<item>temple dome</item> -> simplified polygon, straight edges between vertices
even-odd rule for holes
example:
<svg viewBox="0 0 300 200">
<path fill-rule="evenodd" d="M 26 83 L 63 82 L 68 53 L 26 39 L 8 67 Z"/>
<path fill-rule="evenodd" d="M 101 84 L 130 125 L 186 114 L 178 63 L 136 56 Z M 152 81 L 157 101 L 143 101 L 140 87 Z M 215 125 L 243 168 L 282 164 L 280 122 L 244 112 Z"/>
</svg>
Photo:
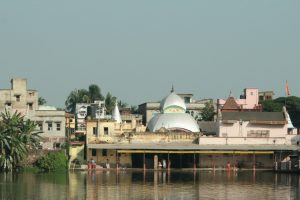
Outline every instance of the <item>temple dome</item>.
<svg viewBox="0 0 300 200">
<path fill-rule="evenodd" d="M 172 87 L 172 90 L 170 94 L 161 101 L 160 108 L 161 112 L 152 117 L 147 126 L 147 129 L 151 132 L 155 132 L 165 130 L 173 131 L 196 132 L 200 132 L 199 126 L 198 125 L 196 121 L 190 114 L 186 113 L 186 109 L 187 109 L 183 99 L 181 97 L 174 93 L 174 89 Z"/>
<path fill-rule="evenodd" d="M 154 132 L 158 131 L 162 128 L 173 131 L 195 132 L 200 132 L 199 126 L 198 125 L 194 118 L 190 115 L 186 113 L 170 113 L 166 114 L 156 114 L 149 122 L 147 127 L 150 132 Z"/>
<path fill-rule="evenodd" d="M 186 106 L 183 99 L 179 96 L 173 92 L 172 92 L 162 100 L 160 104 L 160 109 L 162 113 L 177 112 L 181 113 L 185 113 L 186 109 Z"/>
</svg>

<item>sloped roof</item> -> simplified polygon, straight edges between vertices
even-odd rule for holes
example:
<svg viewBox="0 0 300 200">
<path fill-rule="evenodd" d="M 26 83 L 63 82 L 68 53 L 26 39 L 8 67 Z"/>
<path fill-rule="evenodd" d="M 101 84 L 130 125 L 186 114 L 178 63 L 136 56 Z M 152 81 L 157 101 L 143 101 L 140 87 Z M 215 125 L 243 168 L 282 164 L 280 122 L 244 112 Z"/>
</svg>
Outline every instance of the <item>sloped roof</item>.
<svg viewBox="0 0 300 200">
<path fill-rule="evenodd" d="M 235 97 L 229 97 L 226 101 L 223 107 L 222 106 L 222 110 L 231 110 L 240 109 L 239 105 L 237 103 L 234 98 Z"/>
<path fill-rule="evenodd" d="M 222 112 L 222 119 L 225 120 L 235 120 L 252 121 L 286 121 L 285 116 L 283 112 Z"/>
</svg>

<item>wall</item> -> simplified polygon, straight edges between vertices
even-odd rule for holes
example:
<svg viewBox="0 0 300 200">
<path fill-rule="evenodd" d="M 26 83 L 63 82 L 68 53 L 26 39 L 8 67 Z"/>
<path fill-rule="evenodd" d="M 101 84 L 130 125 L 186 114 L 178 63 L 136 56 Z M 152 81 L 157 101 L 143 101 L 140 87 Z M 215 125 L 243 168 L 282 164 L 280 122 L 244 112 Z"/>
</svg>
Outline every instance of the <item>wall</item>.
<svg viewBox="0 0 300 200">
<path fill-rule="evenodd" d="M 270 137 L 284 137 L 287 133 L 287 125 L 270 125 L 264 124 L 266 125 L 260 124 L 252 124 L 248 121 L 243 121 L 241 125 L 239 121 L 235 121 L 233 124 L 229 123 L 220 123 L 219 135 L 222 136 L 226 136 L 223 134 L 227 134 L 227 137 L 247 137 L 247 133 L 252 130 L 255 131 L 261 131 L 259 130 L 268 131 L 269 129 Z"/>
<path fill-rule="evenodd" d="M 287 144 L 285 145 L 291 144 L 290 140 L 288 140 L 284 137 L 273 137 L 263 138 L 259 138 L 235 137 L 209 137 L 203 136 L 199 138 L 199 144 L 202 145 L 273 145 L 275 144 L 280 145 L 278 144 L 282 145 Z"/>
<path fill-rule="evenodd" d="M 81 146 L 70 146 L 69 149 L 69 155 L 70 157 L 69 161 L 71 162 L 76 159 L 80 161 L 81 162 L 85 161 L 84 160 L 84 145 L 79 145 Z"/>
<path fill-rule="evenodd" d="M 93 159 L 95 160 L 97 165 L 100 165 L 105 168 L 105 165 L 107 161 L 108 158 L 110 165 L 111 168 L 115 168 L 116 167 L 117 159 L 116 150 L 107 150 L 107 156 L 103 156 L 103 149 L 96 149 L 96 156 L 92 156 L 92 149 L 88 149 L 87 154 L 88 161 L 89 160 Z M 121 166 L 119 167 L 127 167 L 127 168 L 132 166 L 131 155 L 132 154 L 119 154 L 118 158 Z"/>
<path fill-rule="evenodd" d="M 3 112 L 6 108 L 11 110 L 13 112 L 17 111 L 20 112 L 25 115 L 29 112 L 31 112 L 38 109 L 38 92 L 35 90 L 27 90 L 27 80 L 25 79 L 12 79 L 11 82 L 11 89 L 1 89 L 0 92 L 0 111 Z M 6 103 L 11 103 L 11 106 L 7 107 Z M 29 108 L 28 103 L 32 104 L 32 108 Z M 18 102 L 16 96 L 20 96 L 19 100 Z"/>
<path fill-rule="evenodd" d="M 204 168 L 213 168 L 215 165 L 215 169 L 227 169 L 227 165 L 229 161 L 230 162 L 231 170 L 233 167 L 235 163 L 236 167 L 249 169 L 253 169 L 253 165 L 255 162 L 256 168 L 272 168 L 274 163 L 274 159 L 273 154 L 265 155 L 255 155 L 255 160 L 253 154 L 242 154 L 244 155 L 238 154 L 231 155 L 229 154 L 220 154 L 210 155 L 200 154 L 200 157 L 196 157 L 199 159 L 199 163 L 197 167 Z"/>
</svg>

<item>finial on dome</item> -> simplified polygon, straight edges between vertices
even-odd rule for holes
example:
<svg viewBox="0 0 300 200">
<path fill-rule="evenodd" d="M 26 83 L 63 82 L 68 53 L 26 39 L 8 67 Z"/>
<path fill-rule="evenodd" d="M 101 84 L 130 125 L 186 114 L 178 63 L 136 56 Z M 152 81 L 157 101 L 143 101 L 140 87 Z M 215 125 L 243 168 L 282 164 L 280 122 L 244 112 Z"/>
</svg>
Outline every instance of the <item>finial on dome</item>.
<svg viewBox="0 0 300 200">
<path fill-rule="evenodd" d="M 175 92 L 174 91 L 174 87 L 172 83 L 171 93 Z"/>
</svg>

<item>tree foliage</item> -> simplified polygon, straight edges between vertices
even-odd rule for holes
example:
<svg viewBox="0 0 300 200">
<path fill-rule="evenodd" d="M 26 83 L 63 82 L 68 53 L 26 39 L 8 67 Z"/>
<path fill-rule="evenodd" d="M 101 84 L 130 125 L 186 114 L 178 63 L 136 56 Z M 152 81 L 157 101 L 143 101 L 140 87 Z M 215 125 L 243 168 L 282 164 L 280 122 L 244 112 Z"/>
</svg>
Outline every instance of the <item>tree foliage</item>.
<svg viewBox="0 0 300 200">
<path fill-rule="evenodd" d="M 104 100 L 104 98 L 102 94 L 101 95 L 101 90 L 98 85 L 93 84 L 91 85 L 90 85 L 88 90 L 89 94 L 90 102 L 93 102 L 97 100 Z"/>
<path fill-rule="evenodd" d="M 117 99 L 115 98 L 117 97 L 112 96 L 110 92 L 108 92 L 105 98 L 105 102 L 106 112 L 109 114 L 111 114 L 113 109 L 114 109 L 115 103 Z"/>
<path fill-rule="evenodd" d="M 34 149 L 38 148 L 40 140 L 40 131 L 36 131 L 36 125 L 33 121 L 25 120 L 21 114 L 16 112 L 12 114 L 6 110 L 5 112 L 1 114 L 2 121 L 0 123 L 0 169 L 6 171 L 10 171 L 18 167 L 18 165 L 22 160 L 26 158 L 28 153 L 29 149 Z"/>
<path fill-rule="evenodd" d="M 58 151 L 60 152 L 50 152 L 46 155 L 40 158 L 36 161 L 36 166 L 40 169 L 44 171 L 52 171 L 63 170 L 67 169 L 67 158 L 64 152 L 62 151 Z"/>
<path fill-rule="evenodd" d="M 79 103 L 91 103 L 97 100 L 104 100 L 104 98 L 102 94 L 101 95 L 101 90 L 99 86 L 95 84 L 91 84 L 88 89 L 89 90 L 83 89 L 76 89 L 70 92 L 65 102 L 66 109 L 68 112 L 75 113 L 76 109 L 76 104 Z"/>
<path fill-rule="evenodd" d="M 292 122 L 294 126 L 299 128 L 300 126 L 300 98 L 295 96 L 291 96 L 287 97 L 280 97 L 274 100 L 270 100 L 262 101 L 263 111 L 274 112 L 278 112 L 282 111 L 282 107 L 285 106 L 290 116 Z"/>
<path fill-rule="evenodd" d="M 214 119 L 215 112 L 214 109 L 213 104 L 209 102 L 208 101 L 205 105 L 204 109 L 203 109 L 201 114 L 203 122 L 204 121 L 213 121 Z"/>
<path fill-rule="evenodd" d="M 38 100 L 38 105 L 44 105 L 48 102 L 42 97 L 39 97 Z"/>
</svg>

